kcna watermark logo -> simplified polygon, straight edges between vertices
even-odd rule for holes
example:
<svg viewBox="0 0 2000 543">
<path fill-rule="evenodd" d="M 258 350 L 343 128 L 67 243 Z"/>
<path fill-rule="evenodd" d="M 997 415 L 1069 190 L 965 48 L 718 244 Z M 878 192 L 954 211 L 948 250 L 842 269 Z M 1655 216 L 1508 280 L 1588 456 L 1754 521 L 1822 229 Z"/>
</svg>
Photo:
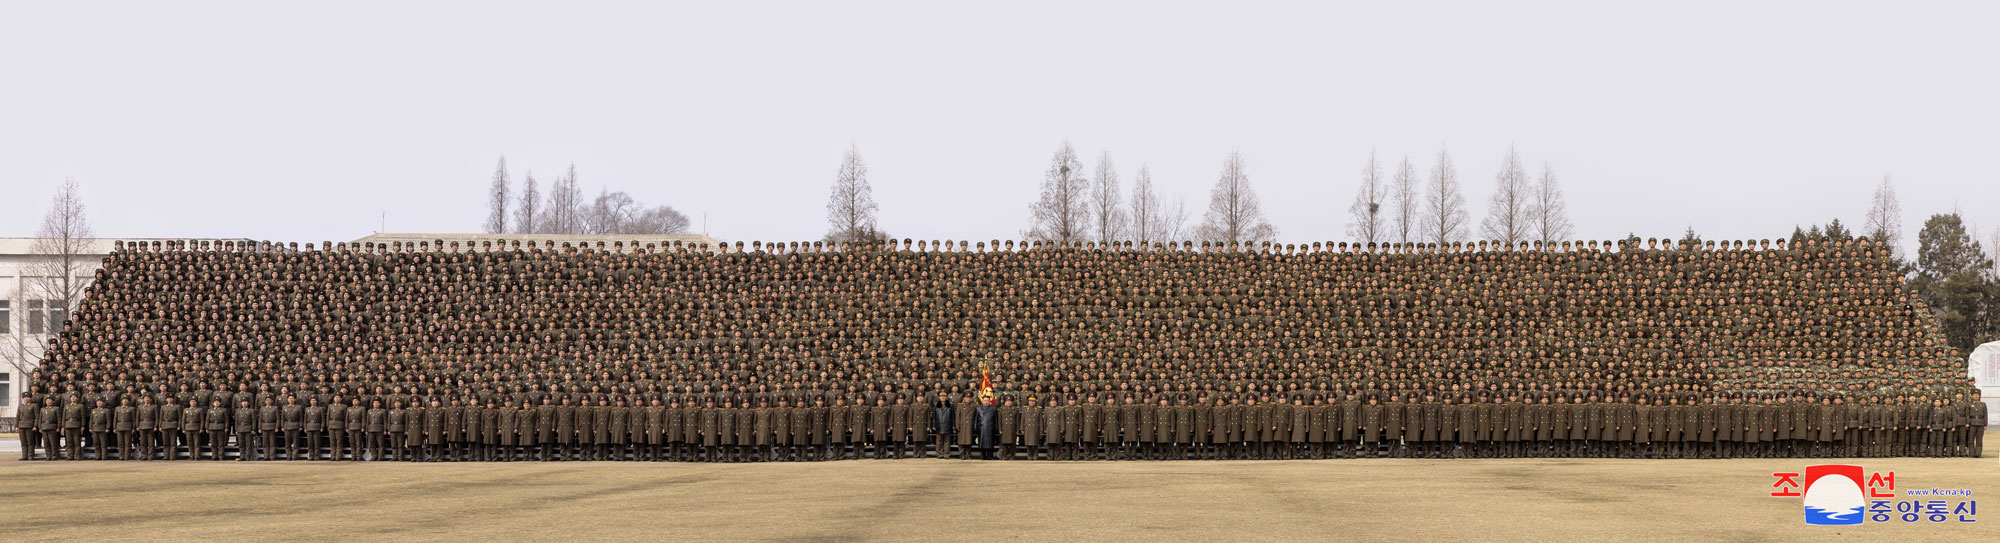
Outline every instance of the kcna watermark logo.
<svg viewBox="0 0 2000 543">
<path fill-rule="evenodd" d="M 1773 473 L 1772 497 L 1802 497 L 1805 523 L 1811 525 L 1857 525 L 1865 522 L 1886 523 L 1897 520 L 1907 523 L 1923 521 L 1938 523 L 1953 520 L 1963 523 L 1976 522 L 1976 504 L 1968 490 L 1913 489 L 1901 492 L 1896 489 L 1895 471 L 1867 473 L 1859 465 L 1812 465 L 1802 473 L 1789 472 Z M 1947 496 L 1961 497 L 1962 501 L 1952 502 L 1942 499 L 1912 499 L 1913 495 L 1927 498 Z"/>
</svg>

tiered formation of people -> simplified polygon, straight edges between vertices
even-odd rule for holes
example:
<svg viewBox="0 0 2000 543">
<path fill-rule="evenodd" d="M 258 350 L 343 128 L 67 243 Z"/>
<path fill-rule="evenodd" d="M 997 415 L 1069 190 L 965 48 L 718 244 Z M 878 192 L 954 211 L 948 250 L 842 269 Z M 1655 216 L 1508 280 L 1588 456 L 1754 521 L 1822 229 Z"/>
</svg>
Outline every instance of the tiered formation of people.
<svg viewBox="0 0 2000 543">
<path fill-rule="evenodd" d="M 464 461 L 558 460 L 749 461 L 916 457 L 1079 459 L 1415 457 L 1560 457 L 1977 456 L 1987 411 L 1928 314 L 1906 290 L 1882 248 L 1863 240 L 1846 243 L 1638 243 L 1309 245 L 960 243 L 677 245 L 419 244 L 121 243 L 29 385 L 22 407 L 23 458 Z M 996 395 L 980 387 L 986 367 Z"/>
</svg>

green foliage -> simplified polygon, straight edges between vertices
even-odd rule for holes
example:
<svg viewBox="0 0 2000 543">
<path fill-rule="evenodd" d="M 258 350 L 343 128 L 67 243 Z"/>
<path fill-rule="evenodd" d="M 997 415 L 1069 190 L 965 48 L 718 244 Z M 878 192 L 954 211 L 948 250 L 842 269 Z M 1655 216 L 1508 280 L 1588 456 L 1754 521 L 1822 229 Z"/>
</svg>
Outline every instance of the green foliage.
<svg viewBox="0 0 2000 543">
<path fill-rule="evenodd" d="M 1919 246 L 1914 274 L 1908 284 L 1938 317 L 1948 344 L 1965 354 L 1980 343 L 2000 337 L 2000 282 L 1992 272 L 1993 263 L 1967 231 L 1960 217 L 1955 214 L 1938 214 L 1927 220 L 1918 235 Z"/>
</svg>

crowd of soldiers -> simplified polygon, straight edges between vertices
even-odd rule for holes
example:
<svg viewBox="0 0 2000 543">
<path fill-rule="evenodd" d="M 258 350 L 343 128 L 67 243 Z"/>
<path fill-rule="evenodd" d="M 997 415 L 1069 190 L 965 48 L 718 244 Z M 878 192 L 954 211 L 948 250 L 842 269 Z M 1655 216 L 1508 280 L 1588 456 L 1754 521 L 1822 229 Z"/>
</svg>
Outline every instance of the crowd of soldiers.
<svg viewBox="0 0 2000 543">
<path fill-rule="evenodd" d="M 871 247 L 798 243 L 711 248 L 654 244 L 382 244 L 120 243 L 29 383 L 19 414 L 24 459 L 284 459 L 458 461 L 561 460 L 750 461 L 919 457 L 1069 459 L 1313 458 L 1382 456 L 1699 458 L 1786 456 L 1978 456 L 1987 412 L 1928 315 L 1913 299 L 1881 250 L 1864 240 L 1842 243 L 1604 244 L 1161 244 L 895 243 Z M 1000 393 L 981 396 L 982 366 Z"/>
</svg>

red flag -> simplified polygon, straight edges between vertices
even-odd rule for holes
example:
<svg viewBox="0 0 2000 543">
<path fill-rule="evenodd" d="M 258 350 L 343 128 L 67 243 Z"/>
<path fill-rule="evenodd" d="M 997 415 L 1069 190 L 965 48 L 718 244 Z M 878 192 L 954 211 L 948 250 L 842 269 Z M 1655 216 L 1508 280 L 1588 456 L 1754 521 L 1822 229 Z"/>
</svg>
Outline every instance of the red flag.
<svg viewBox="0 0 2000 543">
<path fill-rule="evenodd" d="M 980 402 L 985 405 L 995 405 L 995 395 L 990 372 L 987 366 L 982 363 L 981 370 L 981 380 L 978 394 Z"/>
</svg>

